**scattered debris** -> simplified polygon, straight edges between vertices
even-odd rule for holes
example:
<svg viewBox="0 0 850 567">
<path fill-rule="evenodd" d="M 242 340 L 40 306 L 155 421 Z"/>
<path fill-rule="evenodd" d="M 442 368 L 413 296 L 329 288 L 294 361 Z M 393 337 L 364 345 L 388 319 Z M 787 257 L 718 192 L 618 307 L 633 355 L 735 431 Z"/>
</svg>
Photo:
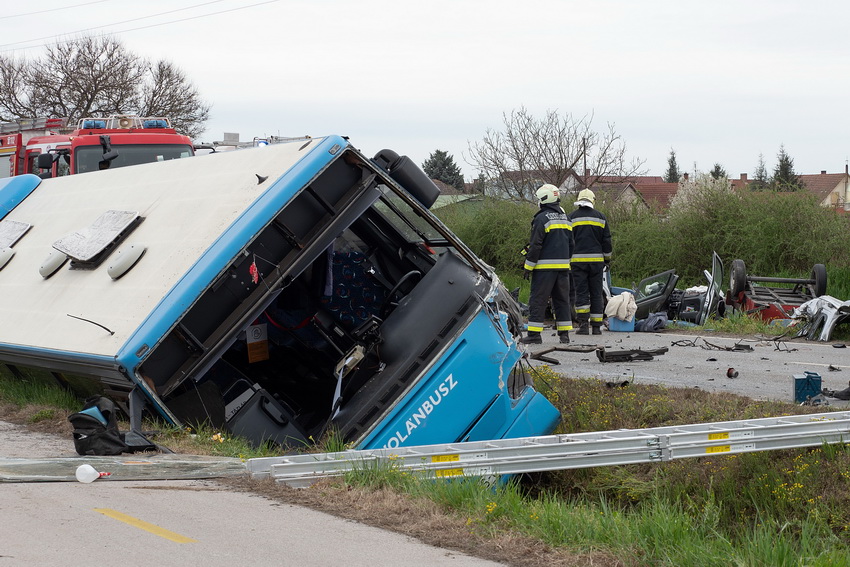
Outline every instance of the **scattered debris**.
<svg viewBox="0 0 850 567">
<path fill-rule="evenodd" d="M 752 346 L 744 344 L 740 341 L 730 347 L 726 347 L 719 345 L 713 344 L 702 338 L 698 337 L 697 339 L 691 340 L 686 339 L 674 341 L 670 344 L 673 346 L 698 347 L 697 346 L 706 350 L 719 350 L 745 352 L 751 352 L 754 350 Z M 698 342 L 698 341 L 702 340 L 704 344 L 699 346 Z"/>
<path fill-rule="evenodd" d="M 601 347 L 594 345 L 559 345 L 546 348 L 535 352 L 529 355 L 529 358 L 542 361 L 553 365 L 559 365 L 560 361 L 552 357 L 546 355 L 554 351 L 567 352 L 590 353 L 588 352 L 598 351 Z"/>
<path fill-rule="evenodd" d="M 828 367 L 828 370 L 831 371 L 841 371 L 841 368 L 830 364 Z"/>
<path fill-rule="evenodd" d="M 800 319 L 804 322 L 796 336 L 802 336 L 810 340 L 829 341 L 836 325 L 845 321 L 850 317 L 850 301 L 841 301 L 831 296 L 821 295 L 804 303 L 795 309 L 792 315 L 795 319 Z"/>
<path fill-rule="evenodd" d="M 736 378 L 739 376 L 739 372 L 733 368 L 731 367 L 727 369 L 726 376 L 729 378 Z"/>
<path fill-rule="evenodd" d="M 665 347 L 649 350 L 636 349 L 613 351 L 606 351 L 605 347 L 601 347 L 596 351 L 598 359 L 602 362 L 626 362 L 638 360 L 653 360 L 654 356 L 662 355 L 670 349 Z"/>
<path fill-rule="evenodd" d="M 96 471 L 101 470 L 110 470 L 110 475 L 101 477 L 108 481 L 189 480 L 242 476 L 247 472 L 244 462 L 239 458 L 191 455 L 163 454 L 146 454 L 142 456 L 135 454 L 130 456 L 104 456 L 37 458 L 0 458 L 0 484 L 10 482 L 78 482 L 76 472 L 83 460 Z"/>
<path fill-rule="evenodd" d="M 823 395 L 834 398 L 846 401 L 850 400 L 850 385 L 846 389 L 838 391 L 834 390 L 824 389 L 821 392 Z"/>
<path fill-rule="evenodd" d="M 534 354 L 531 358 L 545 362 L 552 365 L 559 365 L 560 363 L 558 359 L 542 354 Z"/>
<path fill-rule="evenodd" d="M 822 394 L 818 394 L 808 398 L 799 405 L 803 406 L 814 406 L 829 405 L 829 400 Z"/>
<path fill-rule="evenodd" d="M 788 347 L 784 341 L 780 341 L 776 340 L 778 341 L 774 341 L 775 351 L 792 352 L 797 351 L 797 348 L 792 348 Z"/>
<path fill-rule="evenodd" d="M 752 352 L 754 348 L 750 345 L 743 344 L 740 342 L 735 343 L 732 347 L 726 347 L 719 345 L 714 344 L 702 339 L 706 346 L 701 347 L 707 350 L 720 350 L 740 352 Z"/>
<path fill-rule="evenodd" d="M 628 386 L 629 386 L 630 382 L 627 380 L 620 382 L 607 382 L 605 383 L 606 387 L 611 389 L 616 388 L 624 388 Z"/>
<path fill-rule="evenodd" d="M 846 345 L 842 343 L 835 343 L 837 344 L 833 344 L 833 348 L 846 348 Z"/>
<path fill-rule="evenodd" d="M 90 483 L 101 478 L 111 476 L 111 472 L 98 472 L 95 468 L 88 464 L 83 464 L 78 467 L 75 472 L 75 476 L 78 481 L 82 483 Z"/>
</svg>

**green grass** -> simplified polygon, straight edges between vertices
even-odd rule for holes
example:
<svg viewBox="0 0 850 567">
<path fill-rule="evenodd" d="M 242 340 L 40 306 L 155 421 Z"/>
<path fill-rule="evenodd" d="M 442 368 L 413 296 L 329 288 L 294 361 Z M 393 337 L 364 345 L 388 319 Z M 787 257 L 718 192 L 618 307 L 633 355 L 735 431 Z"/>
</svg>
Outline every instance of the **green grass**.
<svg viewBox="0 0 850 567">
<path fill-rule="evenodd" d="M 386 464 L 349 473 L 344 482 L 353 485 L 393 489 L 437 503 L 442 509 L 465 520 L 470 533 L 487 537 L 511 531 L 575 553 L 606 553 L 634 566 L 694 567 L 739 565 L 756 566 L 845 565 L 850 554 L 850 451 L 845 445 L 827 445 L 810 449 L 774 451 L 670 461 L 663 463 L 565 470 L 528 475 L 493 490 L 472 479 L 437 481 L 415 477 Z M 777 402 L 759 402 L 735 396 L 635 384 L 625 389 L 609 390 L 599 380 L 567 378 L 542 367 L 537 382 L 564 414 L 563 432 L 595 431 L 772 416 L 816 410 Z"/>
<path fill-rule="evenodd" d="M 58 383 L 47 374 L 37 374 L 21 370 L 24 379 L 19 379 L 12 375 L 4 365 L 0 365 L 0 401 L 12 404 L 19 407 L 26 405 L 49 406 L 67 411 L 77 411 L 82 408 L 82 404 L 76 396 L 64 389 L 58 387 Z M 46 419 L 43 413 L 39 420 Z"/>
</svg>

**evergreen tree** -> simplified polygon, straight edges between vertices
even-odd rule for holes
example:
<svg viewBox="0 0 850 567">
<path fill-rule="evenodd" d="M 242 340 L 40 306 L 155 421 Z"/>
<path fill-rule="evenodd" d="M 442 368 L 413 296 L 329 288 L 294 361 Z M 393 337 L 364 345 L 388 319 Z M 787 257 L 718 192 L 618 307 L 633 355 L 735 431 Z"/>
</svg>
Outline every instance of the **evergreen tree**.
<svg viewBox="0 0 850 567">
<path fill-rule="evenodd" d="M 464 179 L 460 168 L 456 165 L 452 156 L 446 152 L 441 150 L 435 150 L 423 164 L 422 167 L 424 171 L 431 179 L 435 179 L 455 188 L 460 192 L 464 192 Z"/>
<path fill-rule="evenodd" d="M 713 169 L 709 172 L 713 179 L 727 179 L 728 177 L 726 170 L 722 167 L 720 163 L 715 163 Z"/>
<path fill-rule="evenodd" d="M 681 177 L 677 163 L 675 151 L 671 148 L 670 154 L 668 160 L 668 168 L 664 176 L 664 181 L 668 183 L 678 183 Z"/>
<path fill-rule="evenodd" d="M 781 145 L 777 158 L 778 160 L 776 165 L 771 183 L 771 188 L 776 191 L 796 191 L 804 189 L 804 184 L 794 170 L 793 159 L 789 156 L 785 150 L 784 145 Z"/>
<path fill-rule="evenodd" d="M 753 180 L 749 183 L 748 187 L 754 191 L 764 191 L 770 184 L 764 160 L 763 154 L 759 154 L 759 159 L 755 171 Z"/>
</svg>

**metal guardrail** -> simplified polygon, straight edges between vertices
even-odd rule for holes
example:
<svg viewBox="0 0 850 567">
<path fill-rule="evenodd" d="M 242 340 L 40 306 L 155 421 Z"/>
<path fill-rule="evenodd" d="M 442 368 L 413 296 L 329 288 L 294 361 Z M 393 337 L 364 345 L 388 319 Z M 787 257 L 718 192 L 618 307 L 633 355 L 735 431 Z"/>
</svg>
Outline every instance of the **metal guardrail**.
<svg viewBox="0 0 850 567">
<path fill-rule="evenodd" d="M 385 467 L 433 478 L 474 477 L 494 477 L 501 475 L 577 468 L 658 462 L 680 459 L 816 446 L 824 444 L 841 443 L 850 438 L 850 412 L 830 412 L 826 413 L 629 430 L 622 430 L 445 444 L 260 458 L 247 460 L 247 467 L 253 478 L 270 478 L 294 487 L 303 487 L 325 478 L 337 477 L 354 470 Z"/>
</svg>

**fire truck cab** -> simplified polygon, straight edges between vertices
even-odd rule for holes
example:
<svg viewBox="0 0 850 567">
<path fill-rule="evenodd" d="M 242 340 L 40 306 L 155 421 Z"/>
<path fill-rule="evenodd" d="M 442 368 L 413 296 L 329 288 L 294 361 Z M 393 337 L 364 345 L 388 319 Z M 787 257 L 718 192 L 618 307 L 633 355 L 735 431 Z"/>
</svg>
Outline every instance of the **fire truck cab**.
<svg viewBox="0 0 850 567">
<path fill-rule="evenodd" d="M 3 149 L 9 164 L 8 175 L 13 176 L 25 173 L 32 173 L 47 178 L 187 157 L 194 155 L 193 145 L 190 137 L 178 134 L 166 117 L 143 117 L 132 115 L 113 115 L 104 117 L 86 117 L 78 121 L 75 129 L 69 131 L 64 125 L 64 119 L 53 119 L 59 132 L 42 128 L 21 129 L 17 132 L 4 135 L 0 149 L 0 160 L 4 159 Z M 2 170 L 0 176 L 6 176 Z"/>
</svg>

